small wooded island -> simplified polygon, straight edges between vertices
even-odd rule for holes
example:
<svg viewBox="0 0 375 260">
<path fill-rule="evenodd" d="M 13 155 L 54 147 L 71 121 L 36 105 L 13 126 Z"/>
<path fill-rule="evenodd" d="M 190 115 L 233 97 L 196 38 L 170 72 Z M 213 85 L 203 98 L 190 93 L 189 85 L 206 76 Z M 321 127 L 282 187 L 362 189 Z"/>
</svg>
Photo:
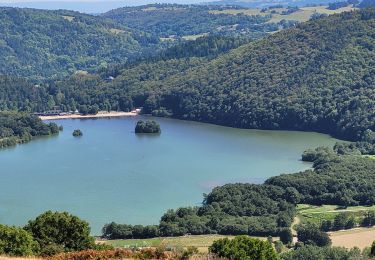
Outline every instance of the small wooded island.
<svg viewBox="0 0 375 260">
<path fill-rule="evenodd" d="M 152 120 L 147 120 L 145 121 L 139 120 L 136 125 L 135 129 L 135 133 L 139 133 L 156 134 L 160 134 L 161 132 L 160 126 L 156 121 Z"/>
<path fill-rule="evenodd" d="M 75 129 L 77 130 L 74 130 L 72 135 L 75 137 L 79 137 L 83 135 L 82 131 L 79 129 Z"/>
</svg>

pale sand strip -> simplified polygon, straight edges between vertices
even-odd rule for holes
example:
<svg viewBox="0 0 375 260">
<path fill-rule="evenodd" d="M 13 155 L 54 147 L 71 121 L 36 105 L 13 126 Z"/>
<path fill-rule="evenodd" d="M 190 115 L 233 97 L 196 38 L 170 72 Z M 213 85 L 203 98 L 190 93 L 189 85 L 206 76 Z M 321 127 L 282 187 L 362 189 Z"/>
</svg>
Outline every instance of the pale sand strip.
<svg viewBox="0 0 375 260">
<path fill-rule="evenodd" d="M 371 246 L 373 241 L 375 241 L 375 228 L 357 228 L 350 230 L 333 232 L 329 232 L 330 237 L 332 241 L 332 245 L 335 246 L 339 246 L 348 248 L 357 247 L 361 249 Z"/>
<path fill-rule="evenodd" d="M 138 111 L 126 112 L 118 112 L 114 111 L 108 112 L 102 112 L 102 111 L 95 115 L 90 115 L 70 114 L 66 115 L 46 116 L 40 116 L 38 117 L 42 120 L 50 120 L 69 119 L 83 119 L 98 118 L 115 117 L 136 116 L 140 113 Z"/>
</svg>

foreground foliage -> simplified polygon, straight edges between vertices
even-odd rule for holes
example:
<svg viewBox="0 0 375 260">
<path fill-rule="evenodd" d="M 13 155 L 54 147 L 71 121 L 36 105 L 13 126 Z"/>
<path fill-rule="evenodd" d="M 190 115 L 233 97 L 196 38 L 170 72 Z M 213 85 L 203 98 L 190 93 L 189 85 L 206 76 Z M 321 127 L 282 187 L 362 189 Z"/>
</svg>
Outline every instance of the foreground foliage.
<svg viewBox="0 0 375 260">
<path fill-rule="evenodd" d="M 238 236 L 231 240 L 227 239 L 227 238 L 215 241 L 209 249 L 213 253 L 220 257 L 224 257 L 228 259 L 233 259 L 244 260 L 248 259 L 271 260 L 275 260 L 279 259 L 279 258 L 272 246 L 268 241 L 263 241 L 245 236 Z"/>
<path fill-rule="evenodd" d="M 88 223 L 66 212 L 56 212 L 48 211 L 38 216 L 35 220 L 31 220 L 24 228 L 31 233 L 33 237 L 39 244 L 42 249 L 42 254 L 52 253 L 53 254 L 64 251 L 78 251 L 94 247 L 94 239 L 90 235 L 90 228 Z"/>
<path fill-rule="evenodd" d="M 304 246 L 294 250 L 292 250 L 286 253 L 281 254 L 280 256 L 282 260 L 307 260 L 305 259 L 314 260 L 333 260 L 354 259 L 370 259 L 365 252 L 363 255 L 358 248 L 354 248 L 349 250 L 344 248 L 338 247 L 328 247 L 308 246 Z"/>
<path fill-rule="evenodd" d="M 39 252 L 39 244 L 35 241 L 30 233 L 21 228 L 15 227 L 11 227 L 3 225 L 0 225 L 0 255 L 5 254 L 13 256 L 29 256 Z"/>
</svg>

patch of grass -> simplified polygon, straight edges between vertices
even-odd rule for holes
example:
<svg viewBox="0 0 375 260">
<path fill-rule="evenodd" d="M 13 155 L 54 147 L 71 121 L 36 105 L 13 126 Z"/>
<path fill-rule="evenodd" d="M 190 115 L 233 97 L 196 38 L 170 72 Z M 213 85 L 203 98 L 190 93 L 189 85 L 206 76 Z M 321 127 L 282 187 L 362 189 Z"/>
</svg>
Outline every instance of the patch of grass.
<svg viewBox="0 0 375 260">
<path fill-rule="evenodd" d="M 72 22 L 73 21 L 75 17 L 73 16 L 62 16 L 64 19 L 70 21 L 68 22 Z"/>
<path fill-rule="evenodd" d="M 264 16 L 268 14 L 267 13 L 263 13 L 259 10 L 261 9 L 250 8 L 248 9 L 231 9 L 219 10 L 215 10 L 209 11 L 209 13 L 214 14 L 230 14 L 232 15 L 243 14 L 251 16 L 256 15 L 260 15 Z"/>
<path fill-rule="evenodd" d="M 206 36 L 209 34 L 207 33 L 201 33 L 203 34 L 192 35 L 188 35 L 181 37 L 185 40 L 192 41 L 194 41 L 199 38 L 202 37 Z"/>
<path fill-rule="evenodd" d="M 125 31 L 120 29 L 112 28 L 108 30 L 110 31 L 110 32 L 114 34 L 126 33 L 125 32 Z"/>
<path fill-rule="evenodd" d="M 347 212 L 352 214 L 358 219 L 362 217 L 364 212 L 369 211 L 375 211 L 375 206 L 365 207 L 367 206 L 357 206 L 342 208 L 336 205 L 328 205 L 316 206 L 305 204 L 300 204 L 296 207 L 298 212 L 297 214 L 303 224 L 305 222 L 310 222 L 318 224 L 323 220 L 332 220 L 340 213 Z"/>
</svg>

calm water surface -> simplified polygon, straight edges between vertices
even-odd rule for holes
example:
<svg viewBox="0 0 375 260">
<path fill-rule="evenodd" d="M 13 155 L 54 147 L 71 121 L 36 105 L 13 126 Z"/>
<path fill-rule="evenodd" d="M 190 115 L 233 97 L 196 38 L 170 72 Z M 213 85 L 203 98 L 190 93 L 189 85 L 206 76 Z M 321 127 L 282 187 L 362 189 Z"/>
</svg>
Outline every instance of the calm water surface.
<svg viewBox="0 0 375 260">
<path fill-rule="evenodd" d="M 300 161 L 301 154 L 305 149 L 322 145 L 333 145 L 337 140 L 323 134 L 300 132 L 243 130 L 212 125 L 168 119 L 157 119 L 162 129 L 162 134 L 158 136 L 139 136 L 134 134 L 134 127 L 138 118 L 114 118 L 110 119 L 64 120 L 56 122 L 65 127 L 59 136 L 39 139 L 24 145 L 0 151 L 0 223 L 19 225 L 23 225 L 30 219 L 47 210 L 66 210 L 90 222 L 93 234 L 99 234 L 102 226 L 111 221 L 134 224 L 156 224 L 165 210 L 181 206 L 198 205 L 202 202 L 202 193 L 208 193 L 214 186 L 234 182 L 247 182 L 260 183 L 271 176 L 308 169 L 310 165 Z M 80 128 L 83 132 L 83 137 L 75 139 L 72 135 L 72 130 Z"/>
</svg>

